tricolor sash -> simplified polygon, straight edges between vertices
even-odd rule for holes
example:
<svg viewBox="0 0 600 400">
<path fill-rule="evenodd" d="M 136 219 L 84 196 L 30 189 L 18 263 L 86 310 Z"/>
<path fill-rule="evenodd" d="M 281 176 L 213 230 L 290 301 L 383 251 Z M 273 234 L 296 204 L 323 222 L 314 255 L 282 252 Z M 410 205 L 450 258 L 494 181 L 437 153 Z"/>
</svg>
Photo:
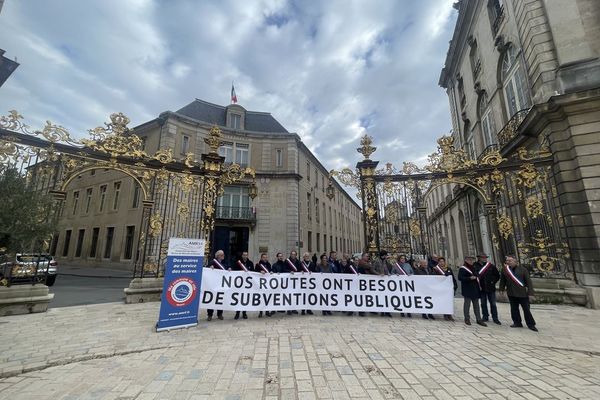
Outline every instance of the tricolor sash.
<svg viewBox="0 0 600 400">
<path fill-rule="evenodd" d="M 399 271 L 400 271 L 400 275 L 407 275 L 407 274 L 400 265 L 396 262 L 395 264 Z"/>
<path fill-rule="evenodd" d="M 437 273 L 441 275 L 445 276 L 445 271 L 444 271 L 437 265 L 435 265 L 434 268 Z"/>
<path fill-rule="evenodd" d="M 350 264 L 348 265 L 351 270 L 354 274 L 358 274 L 358 273 L 354 267 Z"/>
<path fill-rule="evenodd" d="M 525 284 L 518 279 L 514 274 L 511 269 L 508 265 L 505 265 L 504 269 L 505 273 L 509 279 L 519 286 L 521 287 L 525 287 Z"/>
<path fill-rule="evenodd" d="M 475 276 L 475 274 L 468 268 L 464 266 L 460 266 L 459 269 L 463 269 L 468 272 L 471 276 Z M 479 287 L 480 286 L 479 277 L 476 276 L 476 280 Z"/>
<path fill-rule="evenodd" d="M 480 277 L 484 275 L 488 270 L 491 265 L 490 261 L 489 263 L 488 261 L 482 268 L 479 272 L 479 275 Z"/>
<path fill-rule="evenodd" d="M 244 263 L 241 262 L 241 260 L 238 260 L 237 262 L 240 267 L 241 267 L 243 271 L 248 272 L 248 270 L 244 264 Z"/>
<path fill-rule="evenodd" d="M 261 268 L 265 273 L 269 273 L 268 269 L 263 264 L 259 262 L 260 263 L 258 263 Z"/>
<path fill-rule="evenodd" d="M 286 261 L 290 267 L 291 267 L 294 272 L 297 272 L 297 268 L 291 261 L 289 258 L 286 258 Z"/>
<path fill-rule="evenodd" d="M 213 265 L 218 268 L 222 270 L 225 270 L 224 266 L 216 259 L 213 259 Z"/>
<path fill-rule="evenodd" d="M 302 261 L 301 264 L 304 270 L 304 272 L 310 273 L 310 271 L 308 267 L 304 261 Z"/>
</svg>

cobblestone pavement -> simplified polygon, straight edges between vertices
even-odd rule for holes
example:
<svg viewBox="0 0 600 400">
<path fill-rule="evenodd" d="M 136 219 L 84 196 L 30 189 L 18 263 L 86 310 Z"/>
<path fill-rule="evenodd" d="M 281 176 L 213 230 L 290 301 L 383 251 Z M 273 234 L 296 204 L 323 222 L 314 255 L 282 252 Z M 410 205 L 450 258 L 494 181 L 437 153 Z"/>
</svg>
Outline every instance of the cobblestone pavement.
<svg viewBox="0 0 600 400">
<path fill-rule="evenodd" d="M 349 317 L 338 312 L 331 317 L 287 315 L 258 319 L 256 313 L 250 313 L 250 319 L 234 321 L 232 313 L 226 313 L 224 321 L 202 322 L 198 327 L 156 334 L 153 329 L 158 313 L 158 303 L 131 305 L 112 303 L 52 309 L 47 313 L 0 318 L 0 398 L 13 400 L 64 399 L 244 399 L 524 399 L 548 398 L 569 399 L 600 399 L 600 311 L 564 306 L 534 305 L 533 310 L 540 332 L 509 328 L 507 304 L 498 305 L 503 318 L 503 326 L 466 326 L 463 322 L 429 321 L 418 318 Z M 456 299 L 456 310 L 461 309 L 462 299 Z"/>
</svg>

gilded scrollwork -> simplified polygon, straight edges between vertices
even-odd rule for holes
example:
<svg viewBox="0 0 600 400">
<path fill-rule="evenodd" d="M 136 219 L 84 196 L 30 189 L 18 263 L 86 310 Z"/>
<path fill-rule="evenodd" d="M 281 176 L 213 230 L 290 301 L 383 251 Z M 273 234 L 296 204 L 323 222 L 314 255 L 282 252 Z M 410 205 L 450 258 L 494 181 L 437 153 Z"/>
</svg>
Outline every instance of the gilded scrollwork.
<svg viewBox="0 0 600 400">
<path fill-rule="evenodd" d="M 524 186 L 530 189 L 534 188 L 538 182 L 542 182 L 544 179 L 544 175 L 539 173 L 538 169 L 534 165 L 530 163 L 524 163 L 521 167 L 516 174 L 516 182 L 520 185 Z"/>
<path fill-rule="evenodd" d="M 531 238 L 533 242 L 519 242 L 518 246 L 520 255 L 534 263 L 534 269 L 539 272 L 546 274 L 553 272 L 557 269 L 557 264 L 562 262 L 564 264 L 570 256 L 567 244 L 565 243 L 555 243 L 547 236 L 545 236 L 542 230 L 536 230 L 535 235 Z"/>
<path fill-rule="evenodd" d="M 497 217 L 498 229 L 500 233 L 505 240 L 508 239 L 513 232 L 513 226 L 512 219 L 507 215 L 498 215 Z"/>
<path fill-rule="evenodd" d="M 373 138 L 371 136 L 365 135 L 361 138 L 361 147 L 357 148 L 358 152 L 363 155 L 365 160 L 368 160 L 372 154 L 376 151 L 376 147 L 372 146 L 373 142 Z"/>
<path fill-rule="evenodd" d="M 544 208 L 542 202 L 535 196 L 529 196 L 525 201 L 525 207 L 527 214 L 530 218 L 536 218 L 544 214 Z"/>
<path fill-rule="evenodd" d="M 461 170 L 466 170 L 474 166 L 476 162 L 470 159 L 465 151 L 461 149 L 456 149 L 454 145 L 454 138 L 451 136 L 443 136 L 438 139 L 438 151 L 428 156 L 428 163 L 425 167 L 425 169 L 431 172 L 441 172 L 452 173 Z"/>
<path fill-rule="evenodd" d="M 163 225 L 163 220 L 162 216 L 158 211 L 150 216 L 149 223 L 149 228 L 148 235 L 151 237 L 156 237 L 161 233 Z"/>
</svg>

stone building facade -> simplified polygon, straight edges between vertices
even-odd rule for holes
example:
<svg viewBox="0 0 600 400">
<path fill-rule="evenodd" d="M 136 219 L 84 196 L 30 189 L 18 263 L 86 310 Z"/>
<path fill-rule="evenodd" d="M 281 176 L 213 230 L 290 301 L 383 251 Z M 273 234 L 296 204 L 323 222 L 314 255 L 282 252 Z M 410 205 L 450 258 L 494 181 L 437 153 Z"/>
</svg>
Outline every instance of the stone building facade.
<svg viewBox="0 0 600 400">
<path fill-rule="evenodd" d="M 153 154 L 160 149 L 171 149 L 175 158 L 182 159 L 190 152 L 198 157 L 207 151 L 204 139 L 213 125 L 219 126 L 222 134 L 222 144 L 219 151 L 227 163 L 234 163 L 255 168 L 258 197 L 250 199 L 248 182 L 227 186 L 218 202 L 215 228 L 212 240 L 215 248 L 223 249 L 231 261 L 247 250 L 252 260 L 257 260 L 262 252 L 267 252 L 272 260 L 279 251 L 286 253 L 294 250 L 319 254 L 333 250 L 340 252 L 353 253 L 363 250 L 361 210 L 357 203 L 336 181 L 332 179 L 333 195 L 331 199 L 325 193 L 330 182 L 328 171 L 305 145 L 297 134 L 288 132 L 270 113 L 248 111 L 236 103 L 225 107 L 197 99 L 175 112 L 164 112 L 157 118 L 135 127 L 134 132 L 142 139 L 146 153 Z M 140 187 L 128 176 L 112 170 L 93 170 L 85 173 L 70 183 L 59 224 L 60 231 L 51 249 L 60 261 L 75 265 L 108 266 L 115 268 L 131 268 L 135 260 L 142 214 Z"/>
<path fill-rule="evenodd" d="M 551 168 L 552 194 L 562 215 L 559 219 L 561 233 L 570 250 L 569 271 L 578 284 L 587 287 L 591 303 L 597 301 L 600 282 L 600 4 L 594 0 L 461 0 L 455 4 L 458 18 L 439 82 L 449 97 L 454 141 L 476 161 L 488 148 L 496 146 L 503 155 L 512 155 L 518 148 L 539 149 L 541 145 L 549 147 L 554 162 Z M 486 223 L 482 199 L 473 190 L 455 185 L 433 187 L 427 194 L 428 222 L 431 229 L 433 247 L 456 264 L 461 263 L 463 255 L 483 251 L 494 254 L 492 233 Z"/>
</svg>

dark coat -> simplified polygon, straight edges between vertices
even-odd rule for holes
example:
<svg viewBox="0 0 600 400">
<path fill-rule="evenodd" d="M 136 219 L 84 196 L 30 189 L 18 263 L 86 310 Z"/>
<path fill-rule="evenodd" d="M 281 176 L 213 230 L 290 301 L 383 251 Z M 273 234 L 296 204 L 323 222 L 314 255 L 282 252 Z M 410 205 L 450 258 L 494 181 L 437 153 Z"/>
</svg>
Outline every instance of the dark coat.
<svg viewBox="0 0 600 400">
<path fill-rule="evenodd" d="M 317 267 L 317 272 L 326 273 L 332 273 L 332 268 L 331 270 L 332 265 L 328 261 L 327 264 L 323 265 L 321 263 L 317 264 L 316 269 Z"/>
<path fill-rule="evenodd" d="M 477 279 L 471 279 L 472 275 L 473 276 L 477 277 L 477 271 L 474 266 L 465 265 L 465 267 L 469 269 L 471 273 L 467 272 L 464 268 L 459 268 L 458 275 L 458 279 L 461 283 L 461 290 L 462 296 L 467 298 L 476 299 L 480 298 L 480 289 Z"/>
<path fill-rule="evenodd" d="M 263 272 L 263 270 L 259 264 L 263 264 L 270 273 L 272 271 L 272 267 L 270 263 L 270 262 L 267 261 L 263 263 L 262 261 L 258 261 L 260 262 L 255 265 L 255 271 L 258 272 Z"/>
<path fill-rule="evenodd" d="M 248 259 L 247 259 L 245 263 L 244 261 L 240 259 L 239 261 L 241 261 L 248 270 L 249 271 L 253 271 L 254 269 L 254 265 L 252 261 Z M 236 261 L 231 268 L 234 271 L 243 271 L 243 270 L 239 265 L 237 261 Z"/>
<path fill-rule="evenodd" d="M 421 269 L 418 265 L 415 269 L 414 267 L 414 275 L 429 275 L 429 272 L 427 268 L 428 267 L 422 268 Z"/>
<path fill-rule="evenodd" d="M 311 261 L 306 262 L 306 261 L 303 260 L 301 263 L 304 262 L 307 266 L 309 271 L 312 272 L 317 272 L 316 269 L 316 265 Z M 304 271 L 304 269 L 301 264 L 301 266 L 300 271 Z"/>
<path fill-rule="evenodd" d="M 448 267 L 447 268 L 444 272 L 444 276 L 452 276 L 454 291 L 455 293 L 458 287 L 457 281 L 454 275 L 452 268 Z M 434 268 L 434 274 L 439 275 L 440 275 L 438 271 L 437 273 L 437 269 Z"/>
<path fill-rule="evenodd" d="M 272 264 L 272 272 L 276 273 L 289 272 L 289 265 L 288 267 L 286 260 L 280 261 L 279 260 Z"/>
<path fill-rule="evenodd" d="M 357 263 L 358 271 L 361 274 L 374 274 L 373 268 L 371 264 L 361 259 L 359 259 Z"/>
<path fill-rule="evenodd" d="M 339 260 L 332 260 L 330 257 L 328 260 L 330 264 L 330 268 L 332 273 L 342 273 L 342 270 L 341 265 Z"/>
<path fill-rule="evenodd" d="M 496 284 L 500 279 L 500 273 L 495 265 L 491 264 L 489 268 L 488 268 L 483 275 L 480 275 L 480 286 L 482 292 L 491 293 L 496 291 Z M 477 262 L 473 265 L 479 273 L 485 264 Z"/>
<path fill-rule="evenodd" d="M 507 272 L 503 269 L 500 279 L 499 290 L 502 291 L 506 290 L 508 296 L 513 297 L 526 297 L 534 295 L 533 286 L 529 273 L 529 272 L 525 267 L 518 265 L 513 269 L 513 273 L 519 280 L 525 284 L 525 287 L 521 287 L 521 286 L 513 282 L 512 279 L 507 276 Z M 507 266 L 502 268 L 508 268 Z"/>
<path fill-rule="evenodd" d="M 287 270 L 280 272 L 300 272 L 303 270 L 300 264 L 300 260 L 297 258 L 293 260 L 290 258 L 288 258 L 294 265 L 296 267 L 296 271 L 290 266 L 288 262 L 284 260 Z"/>
<path fill-rule="evenodd" d="M 227 263 L 225 259 L 219 262 L 224 268 L 226 270 L 230 268 L 229 264 Z M 221 269 L 214 264 L 215 259 L 213 258 L 207 266 L 209 267 L 214 266 L 215 269 Z"/>
</svg>

